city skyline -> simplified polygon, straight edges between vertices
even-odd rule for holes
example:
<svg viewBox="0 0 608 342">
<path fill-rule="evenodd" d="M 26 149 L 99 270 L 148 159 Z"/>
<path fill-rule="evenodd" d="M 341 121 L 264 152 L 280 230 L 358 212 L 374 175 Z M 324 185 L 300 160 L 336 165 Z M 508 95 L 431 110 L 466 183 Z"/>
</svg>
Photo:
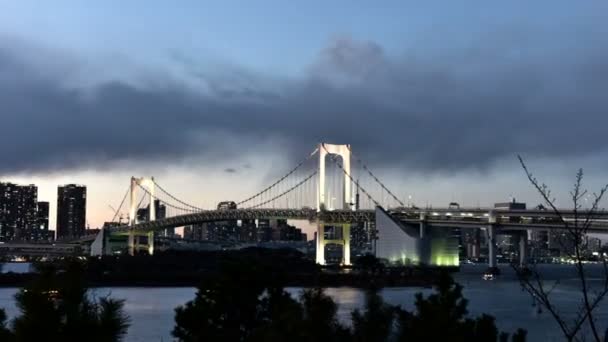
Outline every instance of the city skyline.
<svg viewBox="0 0 608 342">
<path fill-rule="evenodd" d="M 180 8 L 145 2 L 91 4 L 62 0 L 49 5 L 23 1 L 0 1 L 0 97 L 7 134 L 0 137 L 0 150 L 6 161 L 0 165 L 0 180 L 39 186 L 39 198 L 51 202 L 51 226 L 54 222 L 56 185 L 74 183 L 86 184 L 89 190 L 88 219 L 92 228 L 113 217 L 108 205 L 117 206 L 132 176 L 155 176 L 189 202 L 211 208 L 220 201 L 244 199 L 290 168 L 321 141 L 350 143 L 401 199 L 421 205 L 445 206 L 452 201 L 471 206 L 488 206 L 514 197 L 531 205 L 539 203 L 515 157 L 522 153 L 538 176 L 552 186 L 564 206 L 576 168 L 585 167 L 589 190 L 605 182 L 604 135 L 606 100 L 601 92 L 606 86 L 606 27 L 601 16 L 607 5 L 598 1 L 572 7 L 566 2 L 514 2 L 498 5 L 475 2 L 465 7 L 453 4 L 392 2 L 380 8 L 369 3 L 356 5 L 338 2 L 329 5 L 312 2 L 293 13 L 280 2 L 265 2 L 249 7 L 226 3 L 184 3 Z"/>
</svg>

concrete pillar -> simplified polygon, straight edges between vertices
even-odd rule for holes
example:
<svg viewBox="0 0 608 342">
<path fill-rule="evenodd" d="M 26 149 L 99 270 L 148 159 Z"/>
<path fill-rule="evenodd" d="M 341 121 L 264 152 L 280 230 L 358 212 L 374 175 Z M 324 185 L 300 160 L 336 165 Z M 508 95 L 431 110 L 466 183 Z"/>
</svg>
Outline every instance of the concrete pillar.
<svg viewBox="0 0 608 342">
<path fill-rule="evenodd" d="M 519 263 L 520 267 L 525 267 L 527 263 L 527 259 L 528 253 L 527 254 L 528 244 L 528 236 L 527 231 L 525 231 L 520 234 L 519 239 Z"/>
<path fill-rule="evenodd" d="M 496 228 L 494 224 L 492 224 L 488 226 L 488 263 L 490 268 L 492 268 L 497 267 L 496 256 L 497 247 L 496 242 Z"/>
<path fill-rule="evenodd" d="M 136 254 L 137 244 L 135 232 L 132 230 L 129 231 L 128 240 L 128 249 L 129 255 L 133 256 L 134 255 Z"/>
<path fill-rule="evenodd" d="M 350 256 L 350 231 L 351 225 L 349 224 L 344 224 L 342 228 L 343 250 L 343 263 L 346 267 L 351 265 Z"/>
<path fill-rule="evenodd" d="M 326 155 L 327 153 L 323 146 L 319 146 L 319 157 L 320 155 L 319 164 L 319 180 L 317 194 L 317 211 L 321 211 L 323 209 L 328 210 L 328 204 L 326 203 L 325 192 L 325 171 Z"/>
<path fill-rule="evenodd" d="M 342 165 L 345 172 L 343 179 L 344 179 L 343 190 L 343 199 L 344 203 L 342 205 L 342 210 L 353 210 L 353 206 L 352 204 L 353 200 L 352 195 L 351 180 L 349 176 L 351 175 L 351 167 L 350 152 L 349 145 L 343 145 L 340 150 L 342 158 Z"/>
<path fill-rule="evenodd" d="M 137 202 L 136 195 L 137 181 L 135 177 L 131 177 L 130 194 L 130 200 L 129 221 L 129 226 L 132 226 L 137 223 Z"/>
<path fill-rule="evenodd" d="M 420 213 L 420 220 L 419 227 L 420 239 L 422 239 L 425 237 L 427 225 L 427 221 L 426 223 L 427 218 L 426 213 Z"/>
<path fill-rule="evenodd" d="M 148 241 L 148 251 L 149 255 L 153 255 L 154 253 L 155 244 L 154 243 L 154 233 L 155 232 L 151 231 L 147 233 Z"/>
<path fill-rule="evenodd" d="M 155 195 L 155 188 L 154 177 L 151 177 L 149 181 L 147 182 L 150 193 L 149 215 L 149 221 L 155 221 L 156 219 Z"/>
<path fill-rule="evenodd" d="M 325 265 L 325 258 L 324 254 L 325 246 L 325 239 L 324 237 L 325 233 L 325 229 L 324 224 L 320 223 L 322 222 L 317 222 L 317 228 L 316 259 L 316 263 L 321 265 Z"/>
</svg>

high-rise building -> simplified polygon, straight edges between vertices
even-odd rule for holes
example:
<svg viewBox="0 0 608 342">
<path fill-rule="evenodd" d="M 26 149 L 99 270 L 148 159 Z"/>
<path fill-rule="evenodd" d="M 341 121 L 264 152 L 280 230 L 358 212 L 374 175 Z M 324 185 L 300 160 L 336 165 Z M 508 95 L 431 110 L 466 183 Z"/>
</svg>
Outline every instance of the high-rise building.
<svg viewBox="0 0 608 342">
<path fill-rule="evenodd" d="M 37 225 L 35 233 L 36 233 L 36 240 L 51 240 L 52 238 L 49 232 L 49 202 L 37 202 Z"/>
<path fill-rule="evenodd" d="M 17 230 L 17 213 L 18 203 L 17 199 L 19 196 L 19 189 L 16 184 L 8 183 L 0 183 L 0 240 L 5 241 L 9 241 L 14 239 L 16 228 Z"/>
<path fill-rule="evenodd" d="M 23 186 L 11 183 L 0 183 L 0 241 L 23 240 L 37 240 L 37 187 L 34 185 L 27 185 Z"/>
<path fill-rule="evenodd" d="M 255 220 L 243 220 L 241 221 L 240 230 L 240 241 L 243 242 L 256 242 L 257 240 L 257 229 Z"/>
<path fill-rule="evenodd" d="M 57 212 L 57 238 L 78 237 L 85 234 L 86 224 L 86 187 L 81 185 L 70 184 L 68 185 L 60 186 L 58 189 Z"/>
<path fill-rule="evenodd" d="M 184 239 L 192 240 L 205 241 L 209 241 L 209 228 L 208 230 L 209 224 L 207 223 L 200 223 L 202 224 L 197 224 L 184 227 L 183 234 Z"/>
<path fill-rule="evenodd" d="M 166 206 L 159 201 L 161 200 L 156 200 L 154 201 L 155 213 L 155 218 L 156 220 L 160 219 L 164 219 L 166 216 Z M 148 205 L 144 208 L 141 208 L 137 210 L 137 221 L 140 222 L 146 222 L 150 220 L 150 205 Z"/>
<path fill-rule="evenodd" d="M 20 187 L 21 196 L 19 206 L 21 220 L 21 224 L 17 227 L 16 234 L 16 238 L 19 240 L 38 240 L 37 227 L 38 219 L 37 215 L 38 189 L 36 185 L 25 185 Z"/>
<path fill-rule="evenodd" d="M 468 229 L 463 231 L 461 235 L 461 244 L 463 248 L 463 253 L 465 257 L 470 258 L 479 258 L 480 254 L 481 246 L 485 244 L 482 243 L 482 237 L 483 235 L 480 228 L 474 228 L 472 229 Z"/>
<path fill-rule="evenodd" d="M 273 231 L 270 220 L 268 219 L 260 219 L 258 220 L 257 241 L 260 242 L 267 242 L 272 240 L 272 235 Z"/>
</svg>

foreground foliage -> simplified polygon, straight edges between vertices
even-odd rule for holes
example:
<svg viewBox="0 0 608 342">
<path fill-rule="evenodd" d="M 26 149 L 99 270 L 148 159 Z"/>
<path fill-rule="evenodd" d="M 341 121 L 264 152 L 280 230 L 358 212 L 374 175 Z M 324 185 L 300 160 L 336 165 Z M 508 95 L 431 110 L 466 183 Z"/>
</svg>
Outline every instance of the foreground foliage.
<svg viewBox="0 0 608 342">
<path fill-rule="evenodd" d="M 69 261 L 62 265 L 45 264 L 38 267 L 39 275 L 33 282 L 18 292 L 15 296 L 20 315 L 13 319 L 9 328 L 4 311 L 0 312 L 0 341 L 86 341 L 99 342 L 120 341 L 126 334 L 129 324 L 129 319 L 123 310 L 123 301 L 108 298 L 92 299 L 84 281 L 83 266 L 79 261 Z"/>
<path fill-rule="evenodd" d="M 462 287 L 454 282 L 448 274 L 442 276 L 436 287 L 436 292 L 426 298 L 421 293 L 416 296 L 416 307 L 413 312 L 385 303 L 375 287 L 371 287 L 367 292 L 364 310 L 354 310 L 351 315 L 352 325 L 348 326 L 338 321 L 336 303 L 319 288 L 302 291 L 297 301 L 281 285 L 280 276 L 255 264 L 242 265 L 225 265 L 223 274 L 214 280 L 201 284 L 193 301 L 177 308 L 173 336 L 180 341 L 190 342 L 201 341 L 361 341 L 418 341 L 422 340 L 437 341 L 445 340 L 458 341 L 508 341 L 509 335 L 498 331 L 493 317 L 488 315 L 472 318 L 467 317 L 467 300 L 462 297 Z M 514 342 L 525 341 L 525 331 L 520 330 L 511 337 Z"/>
</svg>

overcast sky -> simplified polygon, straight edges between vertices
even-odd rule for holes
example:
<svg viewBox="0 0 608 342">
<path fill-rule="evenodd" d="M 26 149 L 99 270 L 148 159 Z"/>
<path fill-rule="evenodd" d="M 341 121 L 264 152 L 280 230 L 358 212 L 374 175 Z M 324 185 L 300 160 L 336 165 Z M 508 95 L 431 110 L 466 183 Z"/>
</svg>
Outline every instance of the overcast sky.
<svg viewBox="0 0 608 342">
<path fill-rule="evenodd" d="M 522 153 L 538 176 L 551 185 L 563 205 L 577 168 L 584 167 L 591 191 L 607 181 L 608 32 L 607 1 L 466 1 L 298 1 L 66 1 L 0 0 L 0 180 L 39 184 L 41 200 L 51 200 L 53 211 L 58 183 L 85 183 L 89 188 L 89 223 L 95 227 L 112 217 L 108 204 L 117 206 L 132 176 L 154 175 L 164 186 L 189 201 L 210 207 L 220 200 L 241 198 L 261 188 L 314 149 L 319 141 L 347 143 L 375 169 L 400 198 L 411 196 L 415 203 L 443 206 L 454 200 L 467 205 L 488 205 L 514 196 L 533 205 L 538 203 L 517 162 L 516 155 Z"/>
</svg>

